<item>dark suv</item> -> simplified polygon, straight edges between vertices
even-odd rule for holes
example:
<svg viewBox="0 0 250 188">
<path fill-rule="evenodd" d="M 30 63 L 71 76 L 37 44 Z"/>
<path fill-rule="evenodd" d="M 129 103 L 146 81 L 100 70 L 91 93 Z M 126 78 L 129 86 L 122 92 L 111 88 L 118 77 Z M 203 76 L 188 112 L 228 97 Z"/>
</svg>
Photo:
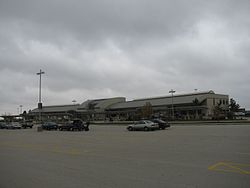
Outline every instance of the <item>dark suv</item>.
<svg viewBox="0 0 250 188">
<path fill-rule="evenodd" d="M 155 123 L 158 123 L 159 127 L 159 129 L 165 130 L 163 129 L 170 127 L 170 124 L 169 123 L 164 121 L 160 119 L 152 119 L 151 121 Z"/>
<path fill-rule="evenodd" d="M 83 131 L 83 130 L 87 131 L 89 130 L 87 124 L 83 121 L 80 119 L 76 119 L 72 121 L 73 122 L 62 124 L 64 125 L 59 126 L 59 130 L 62 131 L 64 130 L 69 131 L 76 131 L 74 130 Z"/>
</svg>

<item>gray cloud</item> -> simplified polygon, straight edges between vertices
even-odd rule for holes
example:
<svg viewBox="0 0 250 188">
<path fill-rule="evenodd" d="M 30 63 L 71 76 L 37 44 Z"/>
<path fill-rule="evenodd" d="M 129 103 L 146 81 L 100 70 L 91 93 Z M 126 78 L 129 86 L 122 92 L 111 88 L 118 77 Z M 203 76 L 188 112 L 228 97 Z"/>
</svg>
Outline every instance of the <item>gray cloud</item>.
<svg viewBox="0 0 250 188">
<path fill-rule="evenodd" d="M 250 108 L 250 104 L 246 93 L 249 93 L 249 71 L 250 29 L 249 12 L 250 4 L 247 0 L 235 1 L 231 0 L 211 1 L 192 0 L 188 1 L 160 1 L 131 0 L 123 1 L 105 0 L 95 1 L 91 0 L 55 1 L 41 1 L 27 0 L 21 1 L 1 0 L 0 5 L 0 85 L 0 113 L 9 112 L 15 113 L 18 105 L 23 104 L 26 109 L 34 108 L 37 102 L 38 78 L 35 73 L 42 69 L 47 73 L 43 76 L 43 100 L 46 105 L 70 103 L 75 98 L 79 103 L 90 98 L 97 98 L 117 96 L 125 96 L 130 99 L 149 96 L 166 95 L 172 87 L 179 92 L 190 92 L 195 88 L 202 90 L 212 89 L 220 93 L 224 93 L 236 98 L 243 107 Z"/>
</svg>

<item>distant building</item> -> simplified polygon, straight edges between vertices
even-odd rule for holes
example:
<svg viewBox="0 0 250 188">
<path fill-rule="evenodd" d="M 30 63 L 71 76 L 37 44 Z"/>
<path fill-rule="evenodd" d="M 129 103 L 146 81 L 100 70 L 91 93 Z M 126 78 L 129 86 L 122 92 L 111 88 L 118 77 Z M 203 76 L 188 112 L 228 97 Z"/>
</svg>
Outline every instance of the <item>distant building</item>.
<svg viewBox="0 0 250 188">
<path fill-rule="evenodd" d="M 88 100 L 80 104 L 63 105 L 43 106 L 42 110 L 41 111 L 43 118 L 48 119 L 62 119 L 81 118 L 87 120 L 93 120 L 91 119 L 98 120 L 102 120 L 106 118 L 106 109 L 110 106 L 117 103 L 124 102 L 125 102 L 125 98 L 123 97 L 117 97 L 113 98 L 99 99 L 92 100 Z M 33 110 L 32 110 L 30 114 L 32 116 L 37 119 L 38 119 L 39 109 L 37 108 Z"/>
<path fill-rule="evenodd" d="M 185 120 L 204 119 L 211 119 L 214 114 L 214 108 L 219 105 L 224 112 L 228 111 L 228 105 L 229 97 L 228 95 L 216 94 L 212 91 L 206 92 L 198 92 L 186 94 L 174 95 L 173 98 L 174 115 L 175 119 Z M 106 109 L 107 111 L 117 115 L 120 117 L 117 119 L 132 119 L 140 113 L 140 109 L 147 103 L 150 103 L 152 106 L 154 116 L 160 117 L 164 117 L 170 119 L 172 115 L 172 96 L 162 96 L 164 97 L 159 97 L 140 99 L 115 104 Z"/>
<path fill-rule="evenodd" d="M 43 117 L 50 118 L 50 119 L 57 118 L 66 118 L 77 117 L 85 119 L 94 120 L 133 120 L 140 119 L 141 109 L 146 103 L 150 103 L 152 107 L 152 115 L 156 117 L 160 117 L 164 119 L 170 119 L 172 116 L 172 100 L 173 102 L 174 114 L 174 118 L 180 120 L 210 119 L 212 119 L 214 115 L 214 110 L 216 106 L 219 106 L 222 111 L 226 112 L 228 111 L 229 97 L 228 95 L 220 94 L 215 94 L 212 90 L 205 92 L 199 92 L 184 94 L 175 95 L 171 96 L 167 96 L 147 98 L 128 101 L 123 97 L 110 98 L 104 99 L 87 100 L 81 104 L 69 105 L 47 106 L 43 106 L 42 113 Z M 32 116 L 38 117 L 39 109 L 35 109 L 30 113 L 34 115 Z"/>
</svg>

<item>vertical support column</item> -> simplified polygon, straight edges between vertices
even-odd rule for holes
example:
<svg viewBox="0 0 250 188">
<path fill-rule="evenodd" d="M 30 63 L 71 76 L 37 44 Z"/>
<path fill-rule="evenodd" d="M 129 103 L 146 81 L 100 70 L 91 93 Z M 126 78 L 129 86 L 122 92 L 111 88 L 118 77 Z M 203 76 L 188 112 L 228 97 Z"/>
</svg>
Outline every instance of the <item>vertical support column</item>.
<svg viewBox="0 0 250 188">
<path fill-rule="evenodd" d="M 42 109 L 41 94 L 41 78 L 42 74 L 45 74 L 45 72 L 43 72 L 40 68 L 40 72 L 37 73 L 38 76 L 39 74 L 39 100 L 38 104 L 39 116 L 39 120 L 41 123 L 42 119 L 42 114 L 41 116 Z"/>
</svg>

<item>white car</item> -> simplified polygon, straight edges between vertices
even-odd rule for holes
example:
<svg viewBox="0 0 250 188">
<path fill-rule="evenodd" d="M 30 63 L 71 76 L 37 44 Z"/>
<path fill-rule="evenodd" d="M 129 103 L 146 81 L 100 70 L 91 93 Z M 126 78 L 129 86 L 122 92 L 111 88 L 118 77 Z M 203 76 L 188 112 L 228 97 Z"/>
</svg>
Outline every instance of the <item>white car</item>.
<svg viewBox="0 0 250 188">
<path fill-rule="evenodd" d="M 8 124 L 7 124 L 6 128 L 9 129 L 21 129 L 22 128 L 20 124 L 21 123 L 16 122 L 12 122 Z"/>
<path fill-rule="evenodd" d="M 127 126 L 127 128 L 129 131 L 138 130 L 142 130 L 146 131 L 159 129 L 159 125 L 158 124 L 148 120 L 142 120 L 140 121 L 139 121 L 133 124 Z"/>
</svg>

